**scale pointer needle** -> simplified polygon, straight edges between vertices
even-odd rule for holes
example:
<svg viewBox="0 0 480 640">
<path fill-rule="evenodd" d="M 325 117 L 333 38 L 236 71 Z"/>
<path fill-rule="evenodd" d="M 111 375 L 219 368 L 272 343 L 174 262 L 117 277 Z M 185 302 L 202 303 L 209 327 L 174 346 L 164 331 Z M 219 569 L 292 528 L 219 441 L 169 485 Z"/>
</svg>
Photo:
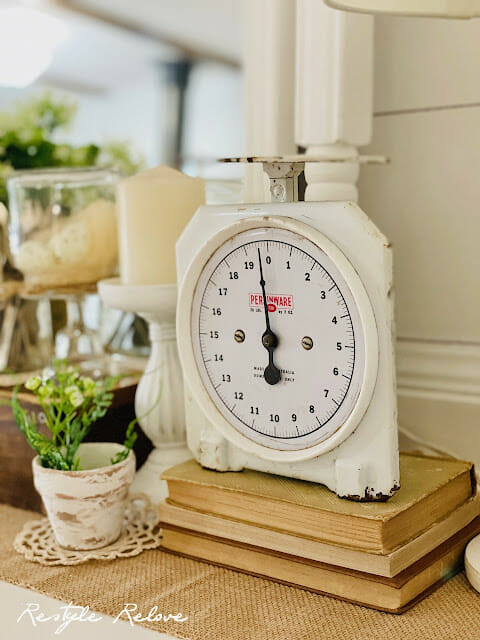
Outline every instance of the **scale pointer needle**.
<svg viewBox="0 0 480 640">
<path fill-rule="evenodd" d="M 273 357 L 274 351 L 278 345 L 278 340 L 276 334 L 271 329 L 270 324 L 268 307 L 265 288 L 265 281 L 263 275 L 262 260 L 260 250 L 258 247 L 258 253 L 260 273 L 260 283 L 262 291 L 262 295 L 266 322 L 266 329 L 262 336 L 262 344 L 267 349 L 269 356 L 269 362 L 264 371 L 264 377 L 267 383 L 271 385 L 275 385 L 279 382 L 281 377 L 279 369 L 275 366 Z"/>
</svg>

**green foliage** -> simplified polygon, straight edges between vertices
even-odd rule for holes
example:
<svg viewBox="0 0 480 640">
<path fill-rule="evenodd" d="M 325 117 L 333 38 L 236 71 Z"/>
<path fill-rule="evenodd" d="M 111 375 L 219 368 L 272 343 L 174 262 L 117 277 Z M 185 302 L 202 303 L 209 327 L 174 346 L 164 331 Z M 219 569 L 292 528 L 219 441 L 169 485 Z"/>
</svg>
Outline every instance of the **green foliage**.
<svg viewBox="0 0 480 640">
<path fill-rule="evenodd" d="M 138 434 L 135 428 L 138 421 L 136 418 L 129 423 L 126 432 L 124 444 L 124 449 L 120 451 L 111 459 L 111 463 L 115 464 L 124 460 L 128 455 L 130 451 L 133 447 L 137 439 Z"/>
<path fill-rule="evenodd" d="M 11 404 L 15 420 L 30 446 L 36 451 L 43 467 L 64 470 L 79 470 L 78 448 L 90 430 L 92 424 L 105 415 L 113 400 L 112 390 L 119 378 L 109 377 L 97 382 L 86 376 L 81 376 L 77 369 L 67 366 L 66 361 L 56 363 L 54 376 L 50 377 L 31 377 L 24 386 L 33 393 L 39 401 L 45 417 L 45 423 L 50 433 L 50 438 L 39 432 L 37 415 L 24 409 L 18 401 L 18 387 L 13 394 Z M 126 458 L 137 437 L 134 420 L 128 427 L 123 450 L 110 460 L 114 464 Z"/>
<path fill-rule="evenodd" d="M 113 142 L 101 147 L 95 144 L 76 147 L 58 142 L 58 134 L 65 130 L 72 122 L 76 114 L 77 106 L 76 102 L 65 96 L 59 97 L 48 91 L 38 96 L 17 104 L 14 113 L 0 113 L 0 202 L 7 204 L 6 180 L 13 170 L 53 167 L 83 167 L 90 166 L 113 167 L 128 175 L 137 171 L 143 164 L 143 160 L 130 152 L 128 143 Z"/>
</svg>

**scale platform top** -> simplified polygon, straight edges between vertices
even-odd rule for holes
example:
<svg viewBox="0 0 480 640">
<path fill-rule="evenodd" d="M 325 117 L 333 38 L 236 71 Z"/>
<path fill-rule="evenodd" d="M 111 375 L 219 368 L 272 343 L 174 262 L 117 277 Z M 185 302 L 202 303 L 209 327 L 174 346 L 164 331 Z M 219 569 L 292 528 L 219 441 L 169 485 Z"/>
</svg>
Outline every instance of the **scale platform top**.
<svg viewBox="0 0 480 640">
<path fill-rule="evenodd" d="M 250 156 L 223 158 L 219 162 L 230 163 L 243 163 L 248 164 L 261 163 L 270 181 L 270 194 L 272 202 L 294 202 L 299 200 L 299 179 L 305 168 L 305 163 L 337 163 L 360 164 L 384 164 L 388 161 L 384 156 L 374 155 L 360 155 L 356 154 L 346 155 L 317 155 L 294 154 L 282 156 Z"/>
<path fill-rule="evenodd" d="M 365 164 L 385 164 L 389 161 L 385 156 L 377 155 L 358 155 L 345 156 L 323 155 L 290 154 L 283 156 L 245 156 L 222 158 L 218 161 L 224 163 L 261 163 L 265 165 L 274 164 L 299 164 L 325 162 L 352 163 Z"/>
</svg>

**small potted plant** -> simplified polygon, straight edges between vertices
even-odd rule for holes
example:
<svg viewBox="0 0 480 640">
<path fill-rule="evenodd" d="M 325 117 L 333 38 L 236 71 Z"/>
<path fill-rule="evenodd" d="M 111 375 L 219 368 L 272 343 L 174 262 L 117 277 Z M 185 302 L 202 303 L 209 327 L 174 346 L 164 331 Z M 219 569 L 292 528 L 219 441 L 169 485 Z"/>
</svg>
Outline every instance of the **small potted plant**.
<svg viewBox="0 0 480 640">
<path fill-rule="evenodd" d="M 135 475 L 135 458 L 132 448 L 137 436 L 134 421 L 129 424 L 124 444 L 103 442 L 82 443 L 94 422 L 105 415 L 113 400 L 112 389 L 118 379 L 110 377 L 97 381 L 82 375 L 64 362 L 57 362 L 52 375 L 31 377 L 24 386 L 36 396 L 42 410 L 38 415 L 23 408 L 18 399 L 18 388 L 14 391 L 11 402 L 15 420 L 30 445 L 38 453 L 32 462 L 34 484 L 42 499 L 56 538 L 60 545 L 69 549 L 86 550 L 105 546 L 115 541 L 120 535 L 129 488 Z M 41 422 L 45 424 L 46 430 L 39 427 Z"/>
</svg>

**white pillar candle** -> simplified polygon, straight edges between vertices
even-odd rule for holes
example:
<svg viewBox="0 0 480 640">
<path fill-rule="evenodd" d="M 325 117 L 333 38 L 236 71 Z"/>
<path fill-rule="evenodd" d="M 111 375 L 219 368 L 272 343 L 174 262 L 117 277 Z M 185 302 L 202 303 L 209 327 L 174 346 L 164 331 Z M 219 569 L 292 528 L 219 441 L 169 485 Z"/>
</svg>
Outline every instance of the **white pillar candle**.
<svg viewBox="0 0 480 640">
<path fill-rule="evenodd" d="M 175 245 L 178 238 L 198 207 L 205 202 L 205 188 L 203 179 L 189 177 L 169 167 L 162 166 L 141 172 L 120 182 L 117 187 L 120 277 L 123 284 L 174 284 L 176 280 L 175 255 Z"/>
</svg>

